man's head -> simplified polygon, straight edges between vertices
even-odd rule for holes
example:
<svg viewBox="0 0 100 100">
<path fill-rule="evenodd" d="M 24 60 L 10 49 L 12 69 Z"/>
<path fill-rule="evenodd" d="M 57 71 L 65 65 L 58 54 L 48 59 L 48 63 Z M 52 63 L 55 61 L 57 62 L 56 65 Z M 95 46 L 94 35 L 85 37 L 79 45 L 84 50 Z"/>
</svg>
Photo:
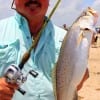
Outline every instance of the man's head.
<svg viewBox="0 0 100 100">
<path fill-rule="evenodd" d="M 41 17 L 45 15 L 47 11 L 49 3 L 49 0 L 15 0 L 15 4 L 16 8 L 17 11 L 24 16 L 29 18 L 30 17 L 35 16 L 33 17 L 37 16 L 41 16 Z"/>
</svg>

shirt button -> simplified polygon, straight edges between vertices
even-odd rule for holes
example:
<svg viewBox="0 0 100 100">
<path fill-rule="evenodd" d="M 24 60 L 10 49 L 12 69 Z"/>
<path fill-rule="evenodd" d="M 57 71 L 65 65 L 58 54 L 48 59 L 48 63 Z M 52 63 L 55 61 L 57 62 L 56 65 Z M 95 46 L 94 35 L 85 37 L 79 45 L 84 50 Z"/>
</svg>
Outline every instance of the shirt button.
<svg viewBox="0 0 100 100">
<path fill-rule="evenodd" d="M 27 39 L 30 39 L 29 35 L 28 37 L 27 35 Z"/>
</svg>

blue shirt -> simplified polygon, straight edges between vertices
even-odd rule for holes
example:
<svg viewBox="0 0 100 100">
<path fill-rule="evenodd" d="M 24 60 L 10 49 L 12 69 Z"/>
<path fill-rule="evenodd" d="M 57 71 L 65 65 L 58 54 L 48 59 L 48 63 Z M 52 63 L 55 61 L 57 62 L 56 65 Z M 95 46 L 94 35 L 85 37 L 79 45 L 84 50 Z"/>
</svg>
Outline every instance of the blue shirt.
<svg viewBox="0 0 100 100">
<path fill-rule="evenodd" d="M 23 74 L 26 75 L 31 70 L 35 70 L 39 75 L 35 78 L 31 75 L 29 74 L 27 78 L 27 81 L 20 86 L 20 87 L 26 91 L 26 93 L 27 94 L 23 95 L 18 91 L 16 90 L 12 99 L 13 100 L 54 100 L 54 97 L 51 73 L 54 66 L 57 61 L 61 45 L 63 39 L 66 33 L 66 31 L 54 25 L 53 25 L 51 21 L 49 21 L 49 22 L 45 28 L 42 32 L 42 34 L 35 51 L 33 50 L 29 59 L 22 70 Z M 5 69 L 9 66 L 9 65 L 14 64 L 18 65 L 19 64 L 24 53 L 29 49 L 32 44 L 32 40 L 29 29 L 28 24 L 26 19 L 17 13 L 16 14 L 16 15 L 6 19 L 0 21 L 0 75 L 2 78 Z M 33 36 L 33 40 L 34 42 L 34 38 Z"/>
</svg>

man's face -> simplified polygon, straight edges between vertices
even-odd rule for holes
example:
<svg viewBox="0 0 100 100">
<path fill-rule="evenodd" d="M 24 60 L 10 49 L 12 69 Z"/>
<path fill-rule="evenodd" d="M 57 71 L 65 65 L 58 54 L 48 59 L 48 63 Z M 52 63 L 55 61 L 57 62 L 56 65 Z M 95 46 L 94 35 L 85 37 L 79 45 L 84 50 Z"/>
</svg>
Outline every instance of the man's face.
<svg viewBox="0 0 100 100">
<path fill-rule="evenodd" d="M 16 10 L 24 16 L 26 17 L 39 16 L 44 16 L 48 8 L 49 2 L 49 0 L 15 0 L 15 2 Z"/>
</svg>

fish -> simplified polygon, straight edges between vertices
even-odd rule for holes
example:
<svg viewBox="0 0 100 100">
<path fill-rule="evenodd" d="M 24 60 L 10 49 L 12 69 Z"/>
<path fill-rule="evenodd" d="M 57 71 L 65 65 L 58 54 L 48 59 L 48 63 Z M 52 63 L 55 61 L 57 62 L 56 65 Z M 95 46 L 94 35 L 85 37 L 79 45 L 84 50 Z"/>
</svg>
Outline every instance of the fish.
<svg viewBox="0 0 100 100">
<path fill-rule="evenodd" d="M 88 65 L 89 52 L 91 44 L 93 34 L 95 31 L 95 27 L 97 22 L 98 16 L 98 15 L 97 11 L 90 7 L 86 7 L 88 8 L 84 9 L 80 15 L 73 23 L 70 27 L 63 40 L 61 47 L 60 52 L 57 63 L 56 64 L 53 70 L 53 74 L 52 72 L 53 78 L 53 86 L 55 98 L 55 100 L 78 100 L 77 91 L 77 87 L 78 85 L 81 81 L 84 75 Z"/>
</svg>

